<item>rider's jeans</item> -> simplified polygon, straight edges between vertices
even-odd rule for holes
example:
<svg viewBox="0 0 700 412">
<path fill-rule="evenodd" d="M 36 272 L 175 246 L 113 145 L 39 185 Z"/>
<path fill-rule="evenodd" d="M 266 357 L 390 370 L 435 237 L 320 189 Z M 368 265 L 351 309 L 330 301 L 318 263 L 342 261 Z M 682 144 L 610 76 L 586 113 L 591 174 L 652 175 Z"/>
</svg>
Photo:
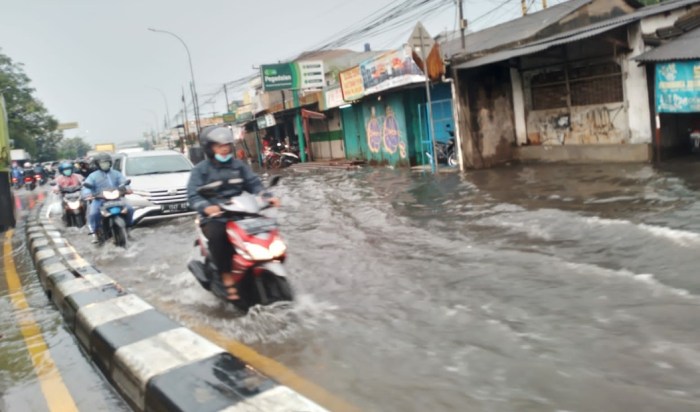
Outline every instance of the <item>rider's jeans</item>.
<svg viewBox="0 0 700 412">
<path fill-rule="evenodd" d="M 96 199 L 91 202 L 88 219 L 89 228 L 91 233 L 95 233 L 97 228 L 98 230 L 100 226 L 102 218 L 100 211 L 101 207 L 105 200 L 100 199 Z M 126 222 L 128 227 L 132 225 L 132 221 L 134 210 L 130 205 L 127 205 L 128 212 Z"/>
</svg>

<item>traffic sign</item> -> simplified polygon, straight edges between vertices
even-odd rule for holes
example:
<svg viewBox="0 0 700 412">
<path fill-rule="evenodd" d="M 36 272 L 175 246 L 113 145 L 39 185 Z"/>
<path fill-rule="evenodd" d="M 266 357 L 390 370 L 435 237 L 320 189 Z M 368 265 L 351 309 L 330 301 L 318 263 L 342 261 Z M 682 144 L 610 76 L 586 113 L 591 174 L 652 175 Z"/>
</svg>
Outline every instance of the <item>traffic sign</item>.
<svg viewBox="0 0 700 412">
<path fill-rule="evenodd" d="M 414 28 L 407 42 L 416 53 L 425 61 L 435 43 L 434 39 L 430 35 L 422 24 L 423 23 L 418 22 Z"/>
</svg>

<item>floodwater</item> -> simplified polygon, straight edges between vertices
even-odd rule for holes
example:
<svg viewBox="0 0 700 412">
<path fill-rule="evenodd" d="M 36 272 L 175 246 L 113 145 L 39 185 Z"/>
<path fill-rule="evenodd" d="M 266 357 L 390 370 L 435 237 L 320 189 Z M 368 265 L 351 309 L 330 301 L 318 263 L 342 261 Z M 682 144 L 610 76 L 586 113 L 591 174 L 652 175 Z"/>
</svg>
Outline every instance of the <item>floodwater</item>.
<svg viewBox="0 0 700 412">
<path fill-rule="evenodd" d="M 1 233 L 3 246 L 0 262 L 0 412 L 39 412 L 53 410 L 73 410 L 59 398 L 56 381 L 60 381 L 70 395 L 74 404 L 79 410 L 108 411 L 126 411 L 130 410 L 83 353 L 72 334 L 68 331 L 60 314 L 47 298 L 42 288 L 26 247 L 23 224 L 19 224 L 14 237 L 10 254 L 5 254 L 5 233 Z M 41 204 L 45 200 L 44 186 L 31 192 L 21 189 L 15 193 L 17 209 L 20 215 L 18 221 L 22 223 L 29 210 Z M 18 309 L 12 301 L 20 295 L 9 290 L 5 265 L 9 260 L 14 263 L 28 308 Z M 32 363 L 29 350 L 30 345 L 35 353 L 36 368 Z M 30 338 L 23 337 L 21 325 L 26 325 Z M 36 325 L 41 334 L 37 336 L 31 328 L 31 324 Z M 55 382 L 46 388 L 41 384 L 46 381 Z M 41 350 L 42 341 L 49 350 Z"/>
<path fill-rule="evenodd" d="M 134 241 L 126 251 L 90 245 L 85 233 L 73 229 L 65 232 L 83 255 L 112 277 L 175 318 L 189 324 L 208 324 L 227 336 L 238 339 L 364 410 L 427 411 L 700 411 L 700 207 L 700 163 L 690 160 L 654 167 L 650 165 L 513 165 L 490 170 L 436 176 L 402 170 L 381 169 L 307 172 L 288 171 L 276 191 L 284 206 L 276 212 L 289 245 L 288 269 L 299 299 L 293 308 L 259 309 L 243 318 L 202 289 L 186 271 L 186 261 L 196 256 L 192 218 L 184 218 L 134 229 Z"/>
</svg>

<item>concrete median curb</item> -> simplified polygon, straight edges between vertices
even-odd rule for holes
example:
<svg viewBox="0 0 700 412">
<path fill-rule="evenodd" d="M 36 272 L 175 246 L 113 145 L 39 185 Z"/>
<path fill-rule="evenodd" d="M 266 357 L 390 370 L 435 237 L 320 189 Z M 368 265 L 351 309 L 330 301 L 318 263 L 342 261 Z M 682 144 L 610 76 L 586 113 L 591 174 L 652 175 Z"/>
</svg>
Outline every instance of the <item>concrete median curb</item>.
<svg viewBox="0 0 700 412">
<path fill-rule="evenodd" d="M 27 246 L 35 265 L 41 283 L 48 297 L 60 311 L 78 343 L 108 380 L 134 409 L 140 411 L 244 411 L 326 411 L 323 407 L 294 391 L 263 375 L 222 348 L 166 316 L 107 276 L 81 257 L 46 216 L 49 205 L 45 205 L 30 212 L 26 226 Z"/>
</svg>

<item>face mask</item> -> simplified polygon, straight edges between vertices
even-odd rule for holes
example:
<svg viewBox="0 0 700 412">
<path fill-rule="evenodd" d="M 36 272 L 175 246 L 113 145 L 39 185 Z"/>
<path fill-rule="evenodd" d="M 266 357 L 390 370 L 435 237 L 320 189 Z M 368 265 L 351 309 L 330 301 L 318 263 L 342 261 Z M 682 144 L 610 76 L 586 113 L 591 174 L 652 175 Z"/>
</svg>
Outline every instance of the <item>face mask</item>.
<svg viewBox="0 0 700 412">
<path fill-rule="evenodd" d="M 223 155 L 217 154 L 214 155 L 215 159 L 220 162 L 225 162 L 229 161 L 232 157 L 232 154 Z"/>
<path fill-rule="evenodd" d="M 110 169 L 111 165 L 111 163 L 106 161 L 102 161 L 104 162 L 99 162 L 99 168 L 103 171 L 107 171 Z"/>
<path fill-rule="evenodd" d="M 63 170 L 63 175 L 67 176 L 71 176 L 72 172 L 72 170 Z"/>
</svg>

